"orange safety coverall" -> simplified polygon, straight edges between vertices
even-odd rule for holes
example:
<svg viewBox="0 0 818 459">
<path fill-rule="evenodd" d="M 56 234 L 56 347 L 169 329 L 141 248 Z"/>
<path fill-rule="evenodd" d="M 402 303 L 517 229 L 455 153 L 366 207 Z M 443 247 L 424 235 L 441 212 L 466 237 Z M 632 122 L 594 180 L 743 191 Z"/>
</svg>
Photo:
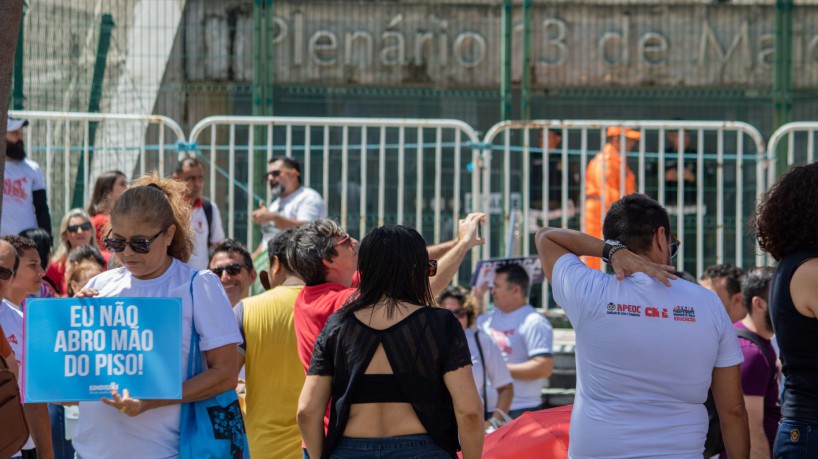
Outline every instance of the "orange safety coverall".
<svg viewBox="0 0 818 459">
<path fill-rule="evenodd" d="M 610 143 L 606 143 L 603 148 L 589 163 L 587 167 L 585 188 L 586 192 L 585 211 L 585 232 L 592 236 L 602 239 L 602 221 L 611 204 L 623 197 L 620 192 L 620 182 L 622 158 L 618 152 Z M 624 195 L 636 193 L 636 184 L 634 175 L 626 163 Z M 586 265 L 595 269 L 600 269 L 602 259 L 594 257 L 586 257 Z M 605 209 L 602 209 L 602 201 L 604 197 Z M 604 171 L 604 184 L 603 181 L 603 169 Z"/>
</svg>

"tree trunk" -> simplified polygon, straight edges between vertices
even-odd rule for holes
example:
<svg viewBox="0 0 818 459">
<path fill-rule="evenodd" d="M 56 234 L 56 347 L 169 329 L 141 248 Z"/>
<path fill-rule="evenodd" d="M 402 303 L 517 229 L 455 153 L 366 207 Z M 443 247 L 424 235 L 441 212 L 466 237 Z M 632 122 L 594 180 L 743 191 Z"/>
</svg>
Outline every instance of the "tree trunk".
<svg viewBox="0 0 818 459">
<path fill-rule="evenodd" d="M 5 138 L 10 97 L 13 66 L 22 12 L 23 0 L 1 0 L 0 5 L 0 153 L 0 184 L 4 184 L 5 158 L 6 143 Z M 2 204 L 3 194 L 0 194 L 0 221 L 2 218 Z"/>
</svg>

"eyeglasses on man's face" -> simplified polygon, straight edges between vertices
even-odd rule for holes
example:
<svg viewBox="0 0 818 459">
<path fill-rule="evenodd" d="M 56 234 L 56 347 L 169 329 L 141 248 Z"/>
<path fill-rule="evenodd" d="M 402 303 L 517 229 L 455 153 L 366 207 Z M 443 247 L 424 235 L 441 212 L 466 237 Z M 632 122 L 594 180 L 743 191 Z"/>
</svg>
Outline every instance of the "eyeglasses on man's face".
<svg viewBox="0 0 818 459">
<path fill-rule="evenodd" d="M 671 255 L 671 259 L 675 259 L 681 244 L 681 241 L 672 233 L 670 233 L 670 243 Z"/>
<path fill-rule="evenodd" d="M 221 267 L 212 268 L 211 271 L 219 277 L 226 271 L 228 275 L 234 276 L 239 274 L 245 265 L 240 263 L 233 263 L 228 265 Z"/>
</svg>

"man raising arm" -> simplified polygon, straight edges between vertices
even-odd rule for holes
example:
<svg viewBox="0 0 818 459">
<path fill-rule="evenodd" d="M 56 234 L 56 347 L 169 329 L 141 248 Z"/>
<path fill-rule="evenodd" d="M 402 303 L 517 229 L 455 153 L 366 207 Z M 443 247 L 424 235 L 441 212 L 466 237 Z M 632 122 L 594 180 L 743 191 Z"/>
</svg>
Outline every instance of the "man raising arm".
<svg viewBox="0 0 818 459">
<path fill-rule="evenodd" d="M 695 284 L 678 279 L 673 275 L 671 261 L 678 250 L 679 242 L 670 233 L 670 224 L 666 209 L 645 195 L 632 194 L 613 203 L 603 223 L 605 242 L 576 231 L 548 228 L 538 231 L 536 242 L 545 275 L 553 287 L 554 299 L 562 306 L 576 331 L 577 393 L 571 421 L 570 457 L 631 456 L 685 458 L 702 454 L 707 427 L 707 415 L 703 404 L 711 387 L 722 422 L 725 445 L 730 457 L 745 458 L 749 453 L 749 432 L 738 375 L 738 365 L 743 359 L 736 336 L 726 312 L 715 294 Z M 577 256 L 596 256 L 613 265 L 616 277 L 586 267 Z"/>
</svg>

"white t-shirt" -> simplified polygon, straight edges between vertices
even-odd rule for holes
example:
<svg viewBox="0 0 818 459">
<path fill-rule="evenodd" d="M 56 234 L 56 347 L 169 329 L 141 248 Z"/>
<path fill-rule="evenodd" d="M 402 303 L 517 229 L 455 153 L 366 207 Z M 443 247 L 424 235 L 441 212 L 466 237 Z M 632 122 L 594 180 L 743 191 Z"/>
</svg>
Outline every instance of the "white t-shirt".
<svg viewBox="0 0 818 459">
<path fill-rule="evenodd" d="M 471 356 L 473 377 L 479 393 L 487 408 L 488 412 L 492 412 L 496 409 L 497 395 L 496 388 L 504 386 L 513 382 L 502 353 L 498 346 L 486 333 L 468 328 L 465 332 Z M 485 374 L 488 378 L 486 385 L 487 396 L 483 392 L 484 369 L 476 343 L 475 336 L 479 336 L 485 362 Z"/>
<path fill-rule="evenodd" d="M 33 191 L 46 189 L 44 177 L 37 162 L 27 159 L 19 160 L 11 160 L 7 158 L 5 167 L 4 186 L 4 193 L 2 207 L 2 221 L 0 225 L 0 235 L 16 235 L 24 230 L 38 227 L 33 201 Z"/>
<path fill-rule="evenodd" d="M 719 298 L 707 289 L 681 279 L 673 280 L 670 288 L 641 272 L 618 282 L 615 277 L 587 267 L 572 253 L 561 257 L 554 266 L 552 280 L 554 299 L 563 307 L 576 332 L 577 390 L 571 420 L 569 457 L 578 459 L 595 457 L 620 458 L 630 457 L 701 458 L 708 425 L 708 417 L 704 405 L 714 368 L 738 365 L 743 359 L 734 329 Z"/>
<path fill-rule="evenodd" d="M 190 288 L 191 278 L 196 270 L 186 264 L 174 259 L 172 265 L 158 278 L 147 280 L 135 279 L 124 267 L 105 272 L 95 277 L 87 284 L 86 288 L 98 289 L 101 297 L 176 297 L 182 299 L 182 350 L 181 369 L 184 380 L 189 379 L 186 373 L 193 319 L 200 337 L 200 349 L 205 351 L 242 341 L 229 301 L 218 278 L 211 271 L 199 271 L 195 278 L 193 291 L 196 305 L 191 300 Z M 80 457 L 87 458 L 173 458 L 179 455 L 179 441 L 180 403 L 150 410 L 135 417 L 129 417 L 100 402 L 81 402 L 78 433 L 73 440 L 73 445 Z"/>
<path fill-rule="evenodd" d="M 553 331 L 550 322 L 529 304 L 508 313 L 504 313 L 498 309 L 482 315 L 478 319 L 478 328 L 490 335 L 501 350 L 507 364 L 523 363 L 537 356 L 552 356 Z M 542 405 L 542 379 L 534 380 L 513 380 L 514 396 L 511 406 L 511 410 L 538 407 Z"/>
<path fill-rule="evenodd" d="M 320 194 L 313 189 L 302 186 L 291 194 L 284 198 L 279 198 L 273 201 L 269 206 L 269 210 L 278 213 L 287 218 L 302 221 L 313 221 L 327 216 L 326 206 Z M 267 242 L 281 231 L 271 222 L 261 225 L 263 237 L 262 242 L 263 246 L 266 247 Z"/>
<path fill-rule="evenodd" d="M 223 229 L 219 210 L 215 203 L 211 203 L 213 212 L 212 217 L 212 229 L 208 230 L 208 225 L 206 216 L 202 206 L 194 206 L 191 213 L 191 221 L 194 232 L 194 245 L 193 252 L 188 262 L 189 265 L 197 269 L 208 269 L 209 248 L 210 244 L 214 244 L 220 242 L 226 237 Z M 210 233 L 210 239 L 208 242 L 208 233 Z"/>
<path fill-rule="evenodd" d="M 0 325 L 3 329 L 14 353 L 16 362 L 21 372 L 23 368 L 22 362 L 23 358 L 23 329 L 24 325 L 23 318 L 23 314 L 17 306 L 7 300 L 3 299 L 0 305 Z M 35 445 L 31 436 L 29 436 L 28 440 L 22 448 L 24 450 L 34 449 Z M 22 381 L 22 376 L 18 380 L 18 386 L 21 393 L 23 392 Z M 19 455 L 16 452 L 12 457 Z"/>
</svg>

